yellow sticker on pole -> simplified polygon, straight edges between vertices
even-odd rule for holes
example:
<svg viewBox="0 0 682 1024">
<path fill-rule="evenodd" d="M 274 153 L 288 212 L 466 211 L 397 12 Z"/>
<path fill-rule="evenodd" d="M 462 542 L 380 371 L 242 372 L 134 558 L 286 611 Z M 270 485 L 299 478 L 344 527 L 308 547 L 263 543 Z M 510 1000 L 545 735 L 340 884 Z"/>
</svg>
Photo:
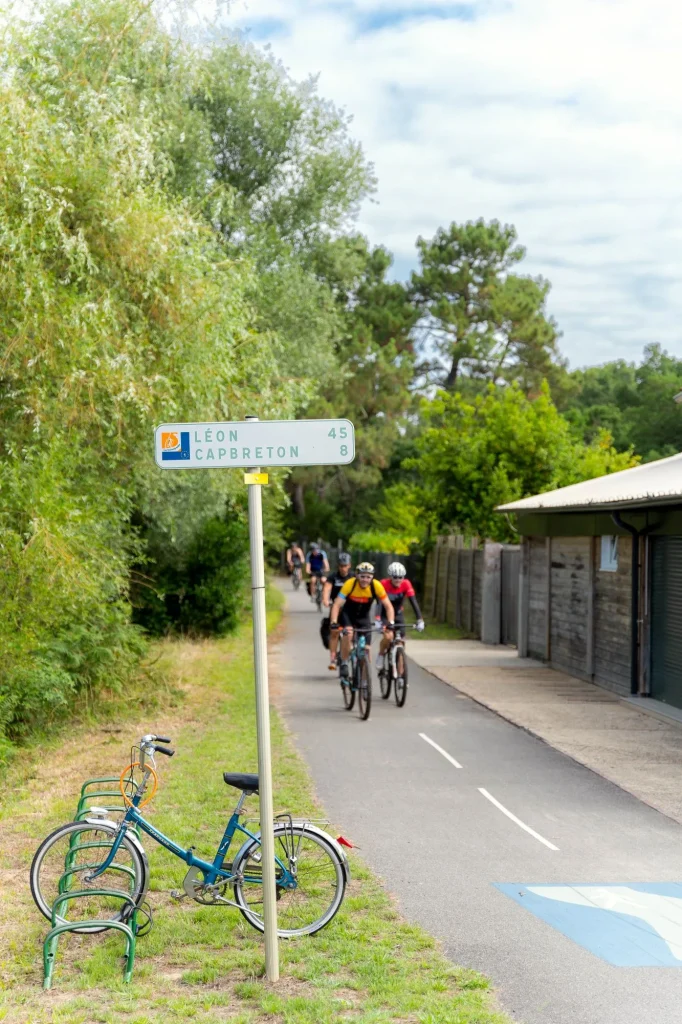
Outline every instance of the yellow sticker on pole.
<svg viewBox="0 0 682 1024">
<path fill-rule="evenodd" d="M 267 473 L 244 473 L 244 481 L 246 485 L 268 485 L 269 481 L 269 477 Z"/>
</svg>

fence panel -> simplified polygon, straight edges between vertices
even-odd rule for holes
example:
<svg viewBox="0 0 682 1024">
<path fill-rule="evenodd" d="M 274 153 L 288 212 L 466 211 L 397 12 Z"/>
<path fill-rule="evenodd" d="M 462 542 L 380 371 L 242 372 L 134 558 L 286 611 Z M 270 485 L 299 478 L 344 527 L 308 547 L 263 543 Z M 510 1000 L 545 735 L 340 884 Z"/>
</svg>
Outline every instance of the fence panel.
<svg viewBox="0 0 682 1024">
<path fill-rule="evenodd" d="M 521 552 L 519 546 L 505 546 L 502 550 L 501 581 L 501 638 L 504 645 L 518 646 L 518 613 L 519 591 L 519 579 Z"/>
</svg>

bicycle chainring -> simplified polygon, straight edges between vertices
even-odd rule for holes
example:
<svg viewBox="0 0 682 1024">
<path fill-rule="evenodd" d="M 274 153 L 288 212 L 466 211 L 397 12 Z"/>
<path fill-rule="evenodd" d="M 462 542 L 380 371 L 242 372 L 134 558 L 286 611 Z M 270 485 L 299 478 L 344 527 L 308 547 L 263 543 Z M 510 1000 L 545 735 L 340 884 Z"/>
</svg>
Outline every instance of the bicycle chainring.
<svg viewBox="0 0 682 1024">
<path fill-rule="evenodd" d="M 224 894 L 229 885 L 228 881 L 211 885 L 204 883 L 204 875 L 199 867 L 194 866 L 189 869 L 183 881 L 183 888 L 187 896 L 200 904 L 207 905 L 223 904 L 230 901 L 225 900 Z"/>
</svg>

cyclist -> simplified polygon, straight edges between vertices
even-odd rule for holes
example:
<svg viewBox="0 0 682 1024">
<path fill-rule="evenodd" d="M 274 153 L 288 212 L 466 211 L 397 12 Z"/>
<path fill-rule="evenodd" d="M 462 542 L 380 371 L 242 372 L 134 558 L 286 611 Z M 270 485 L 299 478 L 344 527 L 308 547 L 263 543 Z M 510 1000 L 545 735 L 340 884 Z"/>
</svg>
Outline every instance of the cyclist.
<svg viewBox="0 0 682 1024">
<path fill-rule="evenodd" d="M 286 560 L 289 573 L 290 575 L 296 566 L 302 566 L 305 561 L 305 557 L 302 549 L 298 541 L 292 541 L 286 552 Z"/>
<path fill-rule="evenodd" d="M 333 604 L 330 615 L 330 628 L 335 632 L 339 627 L 339 618 L 342 630 L 341 649 L 342 664 L 341 674 L 344 679 L 349 677 L 348 663 L 353 641 L 354 629 L 367 629 L 367 646 L 371 644 L 371 613 L 374 602 L 380 602 L 383 606 L 387 621 L 387 628 L 392 627 L 394 622 L 394 614 L 393 607 L 382 584 L 374 579 L 374 566 L 368 562 L 362 562 L 357 567 L 354 575 L 345 582 Z"/>
<path fill-rule="evenodd" d="M 405 597 L 409 599 L 417 619 L 416 627 L 419 631 L 423 631 L 425 625 L 412 583 L 407 578 L 406 568 L 400 562 L 393 562 L 388 567 L 388 577 L 381 581 L 394 612 L 394 621 L 398 631 L 404 634 L 404 622 L 403 605 Z M 386 630 L 381 642 L 380 650 L 377 660 L 377 670 L 383 669 L 384 658 L 393 638 L 393 632 Z M 384 608 L 382 608 L 381 621 L 386 628 L 386 617 Z"/>
<path fill-rule="evenodd" d="M 330 568 L 326 552 L 316 543 L 311 543 L 306 562 L 306 570 L 310 578 L 309 583 L 309 592 L 311 597 L 311 601 L 315 602 L 315 587 L 318 577 L 323 584 L 326 582 L 326 573 L 329 573 Z"/>
<path fill-rule="evenodd" d="M 338 557 L 338 566 L 335 572 L 331 574 L 324 587 L 323 596 L 323 606 L 328 609 L 334 603 L 346 581 L 349 579 L 351 563 L 351 555 L 343 551 Z M 329 671 L 336 671 L 336 655 L 338 644 L 338 630 L 330 631 L 330 618 L 324 618 L 322 625 L 321 633 L 324 645 L 329 647 L 330 656 Z M 326 638 L 328 642 L 324 643 Z"/>
</svg>

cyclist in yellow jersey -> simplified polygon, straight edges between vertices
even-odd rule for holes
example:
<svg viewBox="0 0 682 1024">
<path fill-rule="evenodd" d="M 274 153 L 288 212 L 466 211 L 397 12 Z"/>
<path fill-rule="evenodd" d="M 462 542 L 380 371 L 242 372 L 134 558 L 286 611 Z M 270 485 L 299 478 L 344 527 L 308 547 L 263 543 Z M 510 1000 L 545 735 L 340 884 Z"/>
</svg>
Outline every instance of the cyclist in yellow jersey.
<svg viewBox="0 0 682 1024">
<path fill-rule="evenodd" d="M 354 576 L 348 579 L 333 603 L 330 615 L 330 628 L 335 629 L 342 628 L 341 649 L 341 675 L 348 678 L 348 660 L 352 646 L 354 629 L 369 630 L 365 634 L 368 646 L 371 642 L 371 611 L 375 601 L 382 604 L 387 621 L 387 631 L 392 635 L 391 628 L 394 622 L 394 610 L 382 584 L 374 579 L 374 567 L 371 563 L 363 562 L 358 565 Z"/>
</svg>

